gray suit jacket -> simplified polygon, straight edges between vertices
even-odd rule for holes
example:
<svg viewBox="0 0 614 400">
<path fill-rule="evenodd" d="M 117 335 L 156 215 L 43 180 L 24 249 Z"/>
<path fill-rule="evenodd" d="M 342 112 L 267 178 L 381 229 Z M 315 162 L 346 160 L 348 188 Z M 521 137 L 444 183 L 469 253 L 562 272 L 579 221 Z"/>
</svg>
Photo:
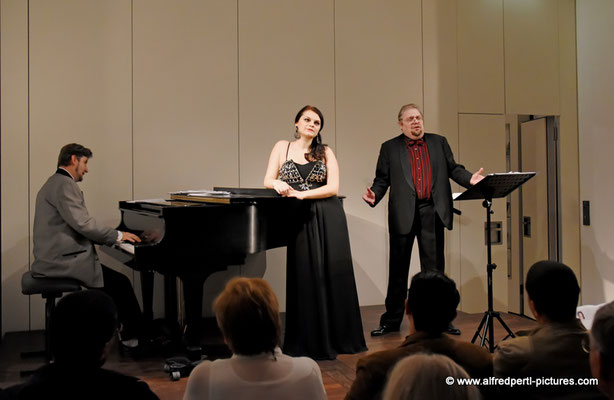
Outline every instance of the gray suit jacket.
<svg viewBox="0 0 614 400">
<path fill-rule="evenodd" d="M 33 231 L 34 255 L 34 261 L 31 268 L 35 277 L 68 278 L 79 280 L 85 287 L 103 287 L 103 281 L 101 265 L 95 250 L 94 243 L 112 245 L 117 239 L 117 231 L 111 228 L 98 225 L 94 219 L 90 216 L 85 205 L 83 194 L 74 180 L 64 170 L 60 170 L 50 177 L 37 194 Z"/>
</svg>

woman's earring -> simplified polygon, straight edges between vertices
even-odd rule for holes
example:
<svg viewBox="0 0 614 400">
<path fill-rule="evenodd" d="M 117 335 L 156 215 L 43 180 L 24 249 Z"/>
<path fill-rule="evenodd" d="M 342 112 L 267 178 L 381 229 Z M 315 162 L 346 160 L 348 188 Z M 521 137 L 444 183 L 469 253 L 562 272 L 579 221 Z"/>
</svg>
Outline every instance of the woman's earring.
<svg viewBox="0 0 614 400">
<path fill-rule="evenodd" d="M 300 136 L 300 134 L 298 132 L 298 126 L 295 126 L 295 132 L 294 136 L 297 140 Z"/>
</svg>

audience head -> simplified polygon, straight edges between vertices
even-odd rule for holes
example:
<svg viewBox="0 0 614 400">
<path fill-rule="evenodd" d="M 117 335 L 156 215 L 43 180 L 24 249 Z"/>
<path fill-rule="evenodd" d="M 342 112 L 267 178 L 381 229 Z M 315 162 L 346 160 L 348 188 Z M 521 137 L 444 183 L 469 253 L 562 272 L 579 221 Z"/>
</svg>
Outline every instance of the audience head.
<svg viewBox="0 0 614 400">
<path fill-rule="evenodd" d="M 64 365 L 72 364 L 75 368 L 90 367 L 98 367 L 105 363 L 105 348 L 114 336 L 118 327 L 116 306 L 111 298 L 100 290 L 93 289 L 71 293 L 62 298 L 56 306 L 51 319 L 50 331 L 52 350 L 56 363 Z"/>
<path fill-rule="evenodd" d="M 614 396 L 614 301 L 599 308 L 594 318 L 591 330 L 591 340 L 590 363 L 593 376 L 599 379 L 599 387 L 611 397 Z"/>
<path fill-rule="evenodd" d="M 219 326 L 229 347 L 235 354 L 248 355 L 253 355 L 266 352 L 273 352 L 280 342 L 281 328 L 278 301 L 270 285 L 262 279 L 256 278 L 235 278 L 228 282 L 224 290 L 217 298 L 214 303 L 214 309 Z"/>
<path fill-rule="evenodd" d="M 91 150 L 79 144 L 74 143 L 70 143 L 62 147 L 58 159 L 57 167 L 65 167 L 71 165 L 72 158 L 73 154 L 79 160 L 83 157 L 92 158 L 93 154 Z"/>
<path fill-rule="evenodd" d="M 545 317 L 548 321 L 555 322 L 567 322 L 576 319 L 576 311 L 580 290 L 577 279 L 573 271 L 567 266 L 559 262 L 553 261 L 541 261 L 536 263 L 529 269 L 526 279 L 526 288 L 532 309 L 538 319 Z"/>
<path fill-rule="evenodd" d="M 450 400 L 465 400 L 480 399 L 479 389 L 473 385 L 460 385 L 455 382 L 451 385 L 445 380 L 451 377 L 455 379 L 460 378 L 468 379 L 469 375 L 464 369 L 448 357 L 443 355 L 418 353 L 405 358 L 398 362 L 390 373 L 383 395 L 383 400 L 435 399 Z"/>
<path fill-rule="evenodd" d="M 407 298 L 407 313 L 412 316 L 415 330 L 432 333 L 440 333 L 446 330 L 449 324 L 453 321 L 456 316 L 456 309 L 460 300 L 460 296 L 454 281 L 442 273 L 434 271 L 424 271 L 417 274 L 412 278 Z"/>
</svg>

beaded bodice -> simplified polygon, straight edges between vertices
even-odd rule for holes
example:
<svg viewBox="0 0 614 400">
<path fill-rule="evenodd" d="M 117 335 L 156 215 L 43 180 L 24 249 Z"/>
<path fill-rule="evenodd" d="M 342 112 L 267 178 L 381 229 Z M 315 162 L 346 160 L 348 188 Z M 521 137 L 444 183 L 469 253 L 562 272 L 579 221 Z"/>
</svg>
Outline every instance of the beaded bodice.
<svg viewBox="0 0 614 400">
<path fill-rule="evenodd" d="M 313 161 L 303 165 L 297 164 L 292 160 L 286 160 L 279 169 L 278 179 L 279 179 L 287 183 L 295 189 L 303 191 L 322 186 L 327 183 L 327 171 L 325 163 L 321 160 Z"/>
</svg>

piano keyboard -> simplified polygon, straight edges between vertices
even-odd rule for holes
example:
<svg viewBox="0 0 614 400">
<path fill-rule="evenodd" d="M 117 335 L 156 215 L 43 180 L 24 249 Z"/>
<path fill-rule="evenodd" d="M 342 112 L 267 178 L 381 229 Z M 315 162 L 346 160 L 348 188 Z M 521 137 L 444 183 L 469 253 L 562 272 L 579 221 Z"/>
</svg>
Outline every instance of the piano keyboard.
<svg viewBox="0 0 614 400">
<path fill-rule="evenodd" d="M 133 244 L 125 242 L 122 242 L 118 244 L 118 246 L 119 248 L 133 255 L 134 255 L 135 252 L 134 247 L 135 247 Z"/>
</svg>

